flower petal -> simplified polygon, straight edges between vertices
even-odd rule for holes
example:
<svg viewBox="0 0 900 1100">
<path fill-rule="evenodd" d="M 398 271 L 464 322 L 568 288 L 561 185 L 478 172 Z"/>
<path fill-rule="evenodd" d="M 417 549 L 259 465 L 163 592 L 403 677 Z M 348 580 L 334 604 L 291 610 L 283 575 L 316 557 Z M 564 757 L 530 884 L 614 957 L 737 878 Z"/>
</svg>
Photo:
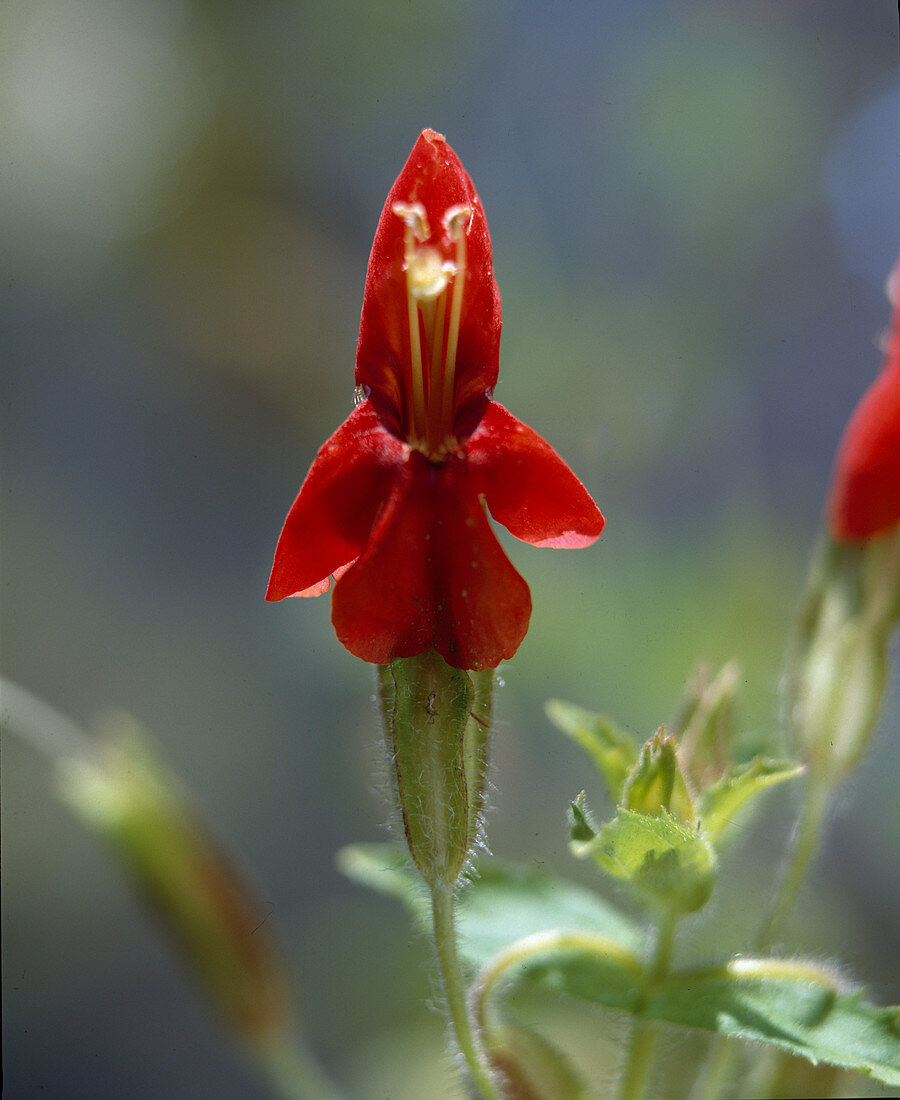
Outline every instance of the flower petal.
<svg viewBox="0 0 900 1100">
<path fill-rule="evenodd" d="M 399 465 L 405 460 L 407 448 L 383 428 L 370 404 L 365 402 L 355 410 L 320 449 L 287 516 L 278 542 L 266 596 L 268 601 L 277 601 L 289 596 L 316 596 L 328 590 L 331 576 L 356 559 L 364 546 Z"/>
<path fill-rule="evenodd" d="M 414 451 L 396 482 L 366 548 L 335 587 L 331 616 L 338 638 L 354 655 L 381 665 L 399 657 L 413 656 L 433 646 L 451 666 L 475 670 L 493 667 L 514 654 L 526 633 L 532 605 L 527 585 L 509 561 L 495 538 L 469 477 L 464 460 L 452 457 L 438 467 Z"/>
<path fill-rule="evenodd" d="M 891 368 L 884 370 L 861 399 L 846 428 L 837 457 L 829 504 L 830 525 L 835 536 L 844 541 L 864 541 L 877 536 L 900 523 L 900 362 Z"/>
<path fill-rule="evenodd" d="M 592 544 L 603 530 L 605 520 L 585 487 L 551 446 L 533 430 L 513 416 L 501 404 L 491 401 L 476 430 L 466 443 L 465 450 L 476 481 L 477 492 L 483 494 L 492 516 L 519 539 L 537 546 L 560 548 L 579 548 Z"/>
</svg>

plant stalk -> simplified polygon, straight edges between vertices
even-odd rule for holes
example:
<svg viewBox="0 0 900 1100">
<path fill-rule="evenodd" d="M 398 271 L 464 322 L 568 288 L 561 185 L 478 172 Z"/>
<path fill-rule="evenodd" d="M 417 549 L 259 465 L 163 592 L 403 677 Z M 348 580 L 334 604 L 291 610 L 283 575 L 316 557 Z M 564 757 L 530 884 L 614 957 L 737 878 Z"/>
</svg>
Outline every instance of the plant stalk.
<svg viewBox="0 0 900 1100">
<path fill-rule="evenodd" d="M 651 1068 L 659 1029 L 657 1023 L 639 1017 L 633 1025 L 626 1059 L 619 1085 L 619 1100 L 642 1100 Z M 647 976 L 650 984 L 662 980 L 669 973 L 677 916 L 671 912 L 664 915 L 660 922 L 654 954 Z"/>
<path fill-rule="evenodd" d="M 447 1009 L 459 1049 L 464 1058 L 474 1084 L 483 1100 L 502 1100 L 502 1095 L 495 1083 L 485 1053 L 475 1030 L 468 1010 L 465 984 L 458 959 L 455 924 L 455 893 L 452 887 L 438 885 L 432 888 L 432 909 L 434 937 Z"/>
</svg>

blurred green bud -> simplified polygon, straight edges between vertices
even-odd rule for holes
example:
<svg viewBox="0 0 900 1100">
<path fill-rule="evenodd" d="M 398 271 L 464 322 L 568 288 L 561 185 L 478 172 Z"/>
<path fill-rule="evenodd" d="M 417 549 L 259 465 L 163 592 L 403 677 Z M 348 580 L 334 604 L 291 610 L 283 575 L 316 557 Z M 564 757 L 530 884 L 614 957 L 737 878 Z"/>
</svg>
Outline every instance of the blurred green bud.
<svg viewBox="0 0 900 1100">
<path fill-rule="evenodd" d="M 60 757 L 57 761 L 60 794 L 76 815 L 111 845 L 193 971 L 208 999 L 245 1040 L 257 1045 L 277 1042 L 292 1028 L 293 1016 L 282 959 L 265 921 L 267 916 L 205 825 L 182 785 L 157 757 L 146 734 L 130 716 L 118 714 L 105 720 L 97 752 Z"/>
<path fill-rule="evenodd" d="M 716 676 L 712 677 L 708 666 L 699 664 L 687 685 L 670 728 L 677 740 L 679 756 L 682 766 L 696 787 L 700 788 L 723 774 L 730 767 L 734 725 L 734 706 L 740 682 L 740 665 L 732 660 L 725 664 Z"/>
<path fill-rule="evenodd" d="M 887 649 L 893 627 L 900 617 L 900 528 L 886 536 L 859 544 L 840 543 L 825 535 L 814 558 L 788 658 L 785 680 L 785 720 L 794 748 L 816 777 L 831 783 L 853 768 L 869 743 L 879 713 L 885 684 Z"/>
<path fill-rule="evenodd" d="M 641 813 L 650 814 L 663 810 L 669 811 L 676 820 L 693 828 L 695 821 L 695 809 L 680 764 L 673 737 L 666 735 L 664 727 L 660 726 L 654 735 L 644 744 L 637 762 L 631 770 L 625 781 L 622 797 L 622 806 Z"/>
<path fill-rule="evenodd" d="M 378 669 L 381 703 L 396 792 L 407 844 L 415 864 L 431 889 L 454 887 L 474 850 L 481 829 L 486 790 L 494 669 L 472 672 L 450 666 L 433 649 L 414 657 L 398 659 Z"/>
</svg>

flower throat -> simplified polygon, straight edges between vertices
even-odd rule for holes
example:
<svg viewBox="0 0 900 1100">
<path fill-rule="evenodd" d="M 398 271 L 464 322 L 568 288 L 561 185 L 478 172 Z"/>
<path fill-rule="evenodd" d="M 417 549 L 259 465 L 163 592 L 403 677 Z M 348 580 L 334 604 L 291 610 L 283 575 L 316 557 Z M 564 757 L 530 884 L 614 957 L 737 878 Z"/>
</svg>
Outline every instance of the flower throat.
<svg viewBox="0 0 900 1100">
<path fill-rule="evenodd" d="M 439 462 L 459 447 L 453 432 L 455 369 L 462 301 L 466 272 L 466 233 L 473 211 L 469 205 L 454 205 L 447 209 L 442 220 L 443 229 L 455 247 L 455 260 L 444 260 L 437 248 L 424 243 L 431 235 L 424 207 L 419 203 L 393 203 L 392 210 L 404 223 L 404 262 L 410 342 L 411 388 L 407 394 L 408 433 L 407 442 L 434 462 Z"/>
</svg>

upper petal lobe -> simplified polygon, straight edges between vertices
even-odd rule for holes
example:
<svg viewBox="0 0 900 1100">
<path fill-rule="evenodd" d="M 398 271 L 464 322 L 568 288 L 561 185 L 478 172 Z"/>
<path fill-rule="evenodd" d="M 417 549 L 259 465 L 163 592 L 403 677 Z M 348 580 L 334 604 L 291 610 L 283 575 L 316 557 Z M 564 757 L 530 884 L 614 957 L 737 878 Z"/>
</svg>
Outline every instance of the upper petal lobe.
<svg viewBox="0 0 900 1100">
<path fill-rule="evenodd" d="M 267 600 L 276 601 L 292 595 L 310 596 L 320 594 L 329 588 L 330 575 L 357 557 L 365 544 L 379 510 L 388 494 L 398 466 L 405 459 L 406 447 L 383 429 L 370 404 L 365 402 L 355 410 L 320 449 L 287 516 L 278 542 L 266 596 Z"/>
<path fill-rule="evenodd" d="M 483 494 L 492 516 L 518 538 L 533 545 L 560 548 L 579 548 L 592 544 L 603 530 L 605 520 L 585 487 L 551 446 L 539 435 L 496 402 L 490 402 L 477 428 L 466 444 L 466 451 L 478 492 Z"/>
</svg>

